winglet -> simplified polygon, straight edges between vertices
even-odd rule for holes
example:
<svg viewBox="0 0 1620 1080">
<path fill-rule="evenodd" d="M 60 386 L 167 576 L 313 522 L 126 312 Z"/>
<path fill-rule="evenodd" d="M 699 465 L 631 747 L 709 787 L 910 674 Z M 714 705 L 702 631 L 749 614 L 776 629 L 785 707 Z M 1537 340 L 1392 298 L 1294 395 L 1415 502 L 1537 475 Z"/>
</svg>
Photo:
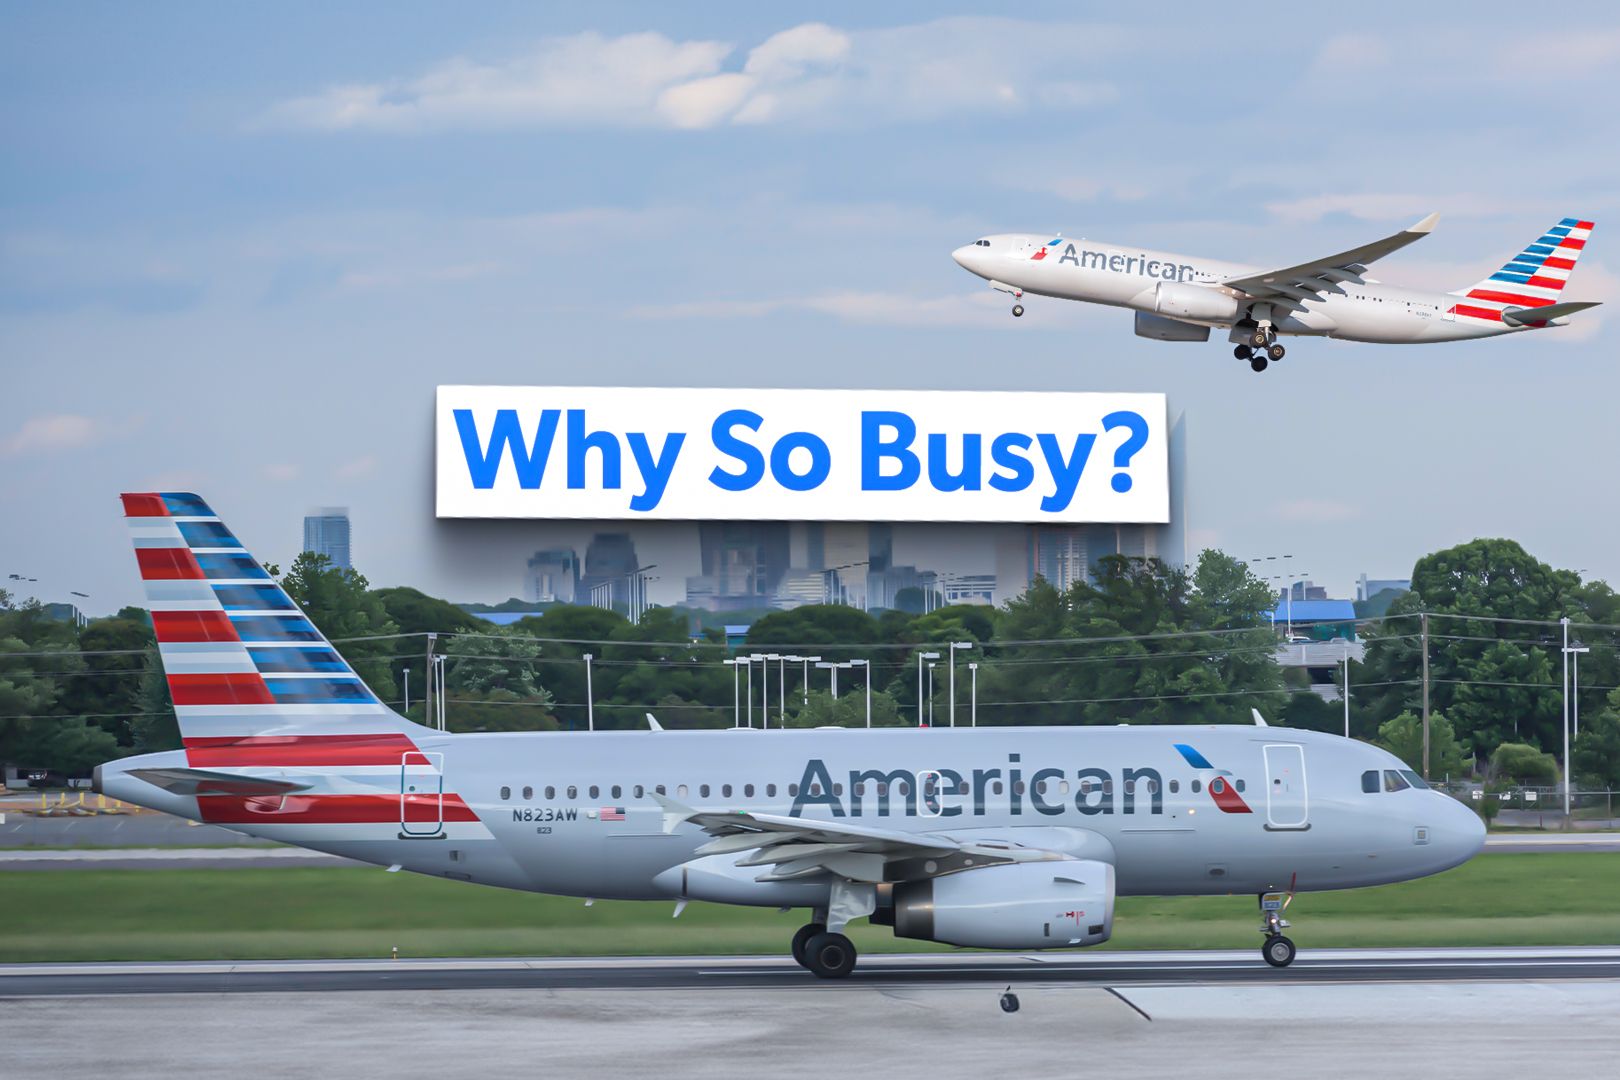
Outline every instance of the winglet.
<svg viewBox="0 0 1620 1080">
<path fill-rule="evenodd" d="M 1426 234 L 1431 233 L 1438 222 L 1440 216 L 1438 211 L 1430 214 L 1406 230 L 1408 233 Z"/>
<path fill-rule="evenodd" d="M 663 731 L 664 729 L 651 712 L 649 712 L 645 714 L 650 730 L 655 731 Z"/>
<path fill-rule="evenodd" d="M 697 813 L 695 809 L 654 791 L 648 791 L 649 796 L 659 803 L 664 810 L 662 827 L 664 833 L 670 834 L 682 823 L 688 820 Z"/>
<path fill-rule="evenodd" d="M 1262 727 L 1267 727 L 1269 726 L 1262 716 L 1258 709 L 1251 709 L 1251 711 L 1255 726 Z"/>
</svg>

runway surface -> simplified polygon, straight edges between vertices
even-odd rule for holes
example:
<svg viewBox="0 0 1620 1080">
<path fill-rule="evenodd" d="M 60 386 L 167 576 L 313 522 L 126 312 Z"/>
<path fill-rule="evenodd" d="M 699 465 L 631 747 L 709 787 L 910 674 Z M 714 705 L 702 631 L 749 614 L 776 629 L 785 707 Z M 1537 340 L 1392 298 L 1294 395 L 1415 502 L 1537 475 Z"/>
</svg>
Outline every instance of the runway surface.
<svg viewBox="0 0 1620 1080">
<path fill-rule="evenodd" d="M 774 957 L 687 957 L 681 958 L 469 959 L 1 965 L 0 997 L 105 994 L 246 993 L 341 991 L 746 989 L 760 991 L 804 988 L 819 982 L 787 959 Z M 1396 983 L 1450 981 L 1620 979 L 1620 947 L 1460 949 L 1303 949 L 1290 969 L 1272 969 L 1261 960 L 1256 950 L 1063 954 L 870 954 L 847 981 L 818 985 L 875 987 L 992 984 L 1111 986 L 1245 984 L 1285 986 L 1306 983 Z"/>
</svg>

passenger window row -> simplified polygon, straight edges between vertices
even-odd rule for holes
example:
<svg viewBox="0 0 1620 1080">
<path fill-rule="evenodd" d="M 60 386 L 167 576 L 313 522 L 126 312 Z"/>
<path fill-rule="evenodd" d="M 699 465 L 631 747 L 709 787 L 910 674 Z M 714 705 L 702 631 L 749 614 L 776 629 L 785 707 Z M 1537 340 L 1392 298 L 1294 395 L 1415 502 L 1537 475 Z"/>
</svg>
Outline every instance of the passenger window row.
<svg viewBox="0 0 1620 1080">
<path fill-rule="evenodd" d="M 1023 795 L 1032 789 L 1037 795 L 1068 794 L 1072 788 L 1068 780 L 1051 781 L 1042 780 L 1030 785 L 1020 779 L 1011 785 L 1014 794 Z M 749 799 L 756 797 L 756 785 L 750 783 L 735 787 L 729 783 L 715 786 L 701 784 L 697 786 L 698 798 L 711 798 L 717 789 L 719 798 L 732 798 L 736 794 Z M 560 796 L 573 801 L 581 797 L 579 785 L 546 785 L 542 790 L 543 800 L 554 801 Z M 1082 796 L 1097 791 L 1110 796 L 1115 791 L 1112 779 L 1097 782 L 1082 778 L 1075 788 Z M 967 796 L 971 792 L 968 782 L 935 786 L 939 781 L 926 781 L 928 790 L 947 795 Z M 1141 783 L 1143 793 L 1157 795 L 1161 787 L 1155 778 L 1145 778 Z M 1377 771 L 1371 771 L 1363 775 L 1363 788 L 1367 791 L 1377 790 Z M 584 789 L 587 798 L 595 800 L 603 797 L 603 786 L 591 785 Z M 1000 796 L 1007 790 L 1002 780 L 992 780 L 989 786 L 989 793 Z M 1212 794 L 1222 794 L 1227 782 L 1218 776 L 1209 785 Z M 536 793 L 534 786 L 526 785 L 520 789 L 521 801 L 533 801 Z M 621 784 L 606 788 L 609 798 L 622 799 L 626 790 Z M 882 780 L 874 784 L 875 795 L 886 796 L 890 793 L 890 785 Z M 895 785 L 894 794 L 910 796 L 912 785 L 903 781 Z M 512 801 L 514 788 L 505 784 L 499 789 L 501 801 Z M 632 797 L 639 800 L 646 797 L 646 786 L 638 784 L 630 788 Z M 764 798 L 777 797 L 778 784 L 763 784 Z M 852 789 L 854 797 L 864 797 L 867 785 L 863 782 L 856 782 Z M 1123 781 L 1124 794 L 1136 794 L 1137 780 Z M 798 798 L 800 786 L 795 782 L 785 786 L 788 797 Z M 1180 793 L 1180 781 L 1172 778 L 1166 785 L 1170 794 Z M 690 796 L 689 785 L 676 785 L 676 796 L 683 798 Z M 819 782 L 809 786 L 810 796 L 821 796 L 824 790 Z M 842 798 L 844 785 L 836 782 L 832 785 L 832 795 Z M 1190 781 L 1190 792 L 1200 793 L 1203 786 L 1199 779 Z M 1245 791 L 1245 781 L 1240 778 L 1232 782 L 1238 792 Z M 1401 787 L 1410 786 L 1391 769 L 1385 776 L 1393 775 Z M 666 785 L 658 784 L 651 789 L 662 795 L 667 794 Z M 1417 786 L 1424 786 L 1415 774 L 1408 773 Z M 1386 786 L 1386 790 L 1400 789 Z"/>
</svg>

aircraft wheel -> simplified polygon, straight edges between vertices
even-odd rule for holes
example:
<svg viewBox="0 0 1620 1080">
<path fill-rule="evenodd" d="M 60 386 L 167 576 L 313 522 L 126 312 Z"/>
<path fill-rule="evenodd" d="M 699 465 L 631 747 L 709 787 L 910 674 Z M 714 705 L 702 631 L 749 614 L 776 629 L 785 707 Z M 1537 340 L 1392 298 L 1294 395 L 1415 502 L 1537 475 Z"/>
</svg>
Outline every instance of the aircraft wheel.
<svg viewBox="0 0 1620 1080">
<path fill-rule="evenodd" d="M 1020 304 L 1015 304 L 1012 309 L 1012 313 L 1014 317 L 1021 317 L 1024 313 L 1024 307 Z"/>
<path fill-rule="evenodd" d="M 1272 935 L 1267 937 L 1262 949 L 1262 954 L 1267 963 L 1274 967 L 1281 968 L 1289 966 L 1295 958 L 1296 950 L 1294 943 L 1287 937 L 1282 935 Z"/>
<path fill-rule="evenodd" d="M 802 927 L 797 931 L 792 940 L 791 951 L 793 959 L 801 966 L 808 967 L 806 955 L 806 945 L 811 938 L 819 934 L 825 933 L 826 928 L 824 924 L 811 922 Z"/>
<path fill-rule="evenodd" d="M 1266 347 L 1269 343 L 1269 336 L 1266 330 L 1260 329 L 1256 329 L 1250 336 L 1249 343 L 1253 348 L 1260 349 Z"/>
<path fill-rule="evenodd" d="M 1268 364 L 1267 359 L 1263 356 L 1255 356 L 1250 361 L 1251 369 L 1257 373 L 1265 371 Z"/>
<path fill-rule="evenodd" d="M 1284 346 L 1280 344 L 1272 344 L 1267 350 L 1267 355 L 1270 361 L 1276 362 L 1284 358 L 1286 351 Z"/>
<path fill-rule="evenodd" d="M 1234 357 L 1240 360 L 1250 360 L 1253 355 L 1253 349 L 1247 345 L 1239 345 L 1234 348 Z"/>
<path fill-rule="evenodd" d="M 817 976 L 824 979 L 835 979 L 847 977 L 856 965 L 857 954 L 852 942 L 843 934 L 822 932 L 811 937 L 805 945 L 806 967 Z"/>
</svg>

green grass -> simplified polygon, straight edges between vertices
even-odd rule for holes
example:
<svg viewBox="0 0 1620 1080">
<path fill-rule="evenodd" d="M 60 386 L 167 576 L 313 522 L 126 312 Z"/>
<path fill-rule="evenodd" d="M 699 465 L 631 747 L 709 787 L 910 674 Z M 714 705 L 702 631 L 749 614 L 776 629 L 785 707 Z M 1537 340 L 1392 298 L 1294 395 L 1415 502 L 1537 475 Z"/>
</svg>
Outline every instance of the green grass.
<svg viewBox="0 0 1620 1080">
<path fill-rule="evenodd" d="M 21 872 L 0 876 L 0 962 L 43 961 L 387 956 L 394 945 L 405 956 L 781 953 L 804 914 L 693 904 L 675 921 L 672 903 L 584 902 L 373 870 L 345 868 L 252 868 L 237 870 L 137 870 Z M 1620 857 L 1597 853 L 1492 854 L 1438 877 L 1371 889 L 1299 895 L 1290 911 L 1296 940 L 1309 947 L 1401 945 L 1620 944 Z M 1258 947 L 1256 900 L 1242 897 L 1126 898 L 1119 902 L 1111 948 Z M 860 922 L 851 935 L 867 952 L 930 949 Z"/>
</svg>

